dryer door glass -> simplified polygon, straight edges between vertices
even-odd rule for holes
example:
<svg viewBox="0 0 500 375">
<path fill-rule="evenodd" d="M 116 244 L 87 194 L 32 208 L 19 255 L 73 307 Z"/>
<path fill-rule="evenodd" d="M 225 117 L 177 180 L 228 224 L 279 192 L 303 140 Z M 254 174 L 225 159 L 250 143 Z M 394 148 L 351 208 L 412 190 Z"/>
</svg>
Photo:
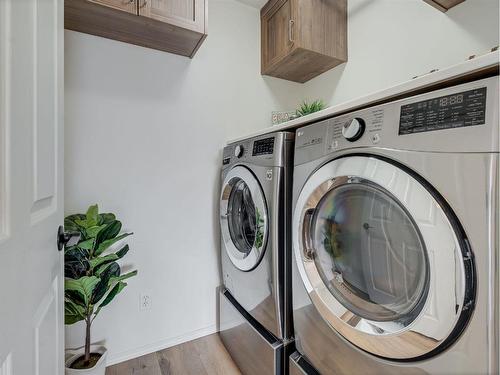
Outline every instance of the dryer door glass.
<svg viewBox="0 0 500 375">
<path fill-rule="evenodd" d="M 267 208 L 261 187 L 255 176 L 246 167 L 238 166 L 230 170 L 224 180 L 220 203 L 222 240 L 224 249 L 234 265 L 240 270 L 247 271 L 254 269 L 259 263 L 264 253 L 266 244 L 268 227 L 267 216 Z"/>
<path fill-rule="evenodd" d="M 243 180 L 240 179 L 235 182 L 229 198 L 227 215 L 230 234 L 233 242 L 238 250 L 243 254 L 248 255 L 254 246 L 261 248 L 263 237 L 263 226 L 262 213 L 260 213 L 253 200 L 249 187 Z"/>
<path fill-rule="evenodd" d="M 314 242 L 314 261 L 324 283 L 341 304 L 360 317 L 375 321 L 412 320 L 420 312 L 428 290 L 429 272 L 425 248 L 418 229 L 404 208 L 389 194 L 370 182 L 356 179 L 351 180 L 332 189 L 321 199 L 312 218 L 310 235 Z"/>
<path fill-rule="evenodd" d="M 396 163 L 380 157 L 355 155 L 343 157 L 325 164 L 309 176 L 297 198 L 293 219 L 292 235 L 296 264 L 303 283 L 315 308 L 325 321 L 343 337 L 360 348 L 375 355 L 393 360 L 409 360 L 422 359 L 445 349 L 460 335 L 471 316 L 475 301 L 475 273 L 473 259 L 460 223 L 447 204 L 424 179 Z"/>
</svg>

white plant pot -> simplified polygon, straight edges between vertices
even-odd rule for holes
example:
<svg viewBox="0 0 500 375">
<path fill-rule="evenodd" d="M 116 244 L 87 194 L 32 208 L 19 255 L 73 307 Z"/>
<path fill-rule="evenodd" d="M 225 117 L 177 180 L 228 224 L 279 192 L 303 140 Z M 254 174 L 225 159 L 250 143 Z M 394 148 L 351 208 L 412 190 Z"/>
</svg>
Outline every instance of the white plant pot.
<svg viewBox="0 0 500 375">
<path fill-rule="evenodd" d="M 87 369 L 73 369 L 69 368 L 74 361 L 84 354 L 84 347 L 73 350 L 67 350 L 65 356 L 65 375 L 105 375 L 106 365 L 107 350 L 104 346 L 100 345 L 91 345 L 90 349 L 91 353 L 98 353 L 102 355 L 99 360 L 93 368 Z"/>
</svg>

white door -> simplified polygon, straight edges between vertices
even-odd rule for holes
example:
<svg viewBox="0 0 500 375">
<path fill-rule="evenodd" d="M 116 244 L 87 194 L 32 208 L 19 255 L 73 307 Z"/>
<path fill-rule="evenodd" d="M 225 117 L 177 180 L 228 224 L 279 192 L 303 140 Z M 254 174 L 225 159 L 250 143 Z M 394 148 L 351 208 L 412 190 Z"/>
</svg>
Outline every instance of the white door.
<svg viewBox="0 0 500 375">
<path fill-rule="evenodd" d="M 63 254 L 57 250 L 56 241 L 57 226 L 63 222 L 63 0 L 0 0 L 0 375 L 64 375 Z"/>
</svg>

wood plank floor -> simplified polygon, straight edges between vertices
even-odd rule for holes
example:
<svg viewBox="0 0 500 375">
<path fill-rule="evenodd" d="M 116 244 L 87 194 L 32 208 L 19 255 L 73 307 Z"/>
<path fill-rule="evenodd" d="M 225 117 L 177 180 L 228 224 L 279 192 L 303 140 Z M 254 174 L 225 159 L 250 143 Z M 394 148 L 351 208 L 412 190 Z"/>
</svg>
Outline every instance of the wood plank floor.
<svg viewBox="0 0 500 375">
<path fill-rule="evenodd" d="M 185 343 L 154 353 L 150 354 L 115 365 L 107 368 L 106 375 L 242 375 L 224 347 L 217 333 L 202 338 Z"/>
</svg>

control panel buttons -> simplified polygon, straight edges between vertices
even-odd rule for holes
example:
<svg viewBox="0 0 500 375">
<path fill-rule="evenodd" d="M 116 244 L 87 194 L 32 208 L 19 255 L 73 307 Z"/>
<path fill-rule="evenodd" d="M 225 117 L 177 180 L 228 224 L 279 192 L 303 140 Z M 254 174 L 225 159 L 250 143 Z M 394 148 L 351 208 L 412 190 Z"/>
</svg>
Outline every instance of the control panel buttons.
<svg viewBox="0 0 500 375">
<path fill-rule="evenodd" d="M 243 156 L 244 150 L 243 146 L 239 145 L 237 145 L 234 150 L 234 153 L 235 157 L 240 158 Z"/>
<path fill-rule="evenodd" d="M 372 143 L 374 144 L 378 144 L 380 141 L 380 135 L 377 133 L 373 135 L 372 138 Z"/>
<path fill-rule="evenodd" d="M 342 134 L 347 141 L 353 142 L 361 138 L 361 137 L 364 133 L 365 129 L 365 123 L 363 119 L 359 118 L 355 118 L 344 124 L 342 128 Z"/>
</svg>

